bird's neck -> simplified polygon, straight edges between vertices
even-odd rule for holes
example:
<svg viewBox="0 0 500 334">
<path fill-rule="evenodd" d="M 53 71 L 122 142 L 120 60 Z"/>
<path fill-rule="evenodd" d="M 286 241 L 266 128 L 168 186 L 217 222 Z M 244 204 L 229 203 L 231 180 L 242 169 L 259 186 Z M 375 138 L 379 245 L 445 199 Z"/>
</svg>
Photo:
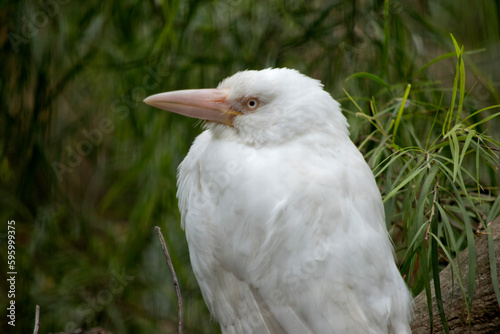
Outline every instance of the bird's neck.
<svg viewBox="0 0 500 334">
<path fill-rule="evenodd" d="M 330 145 L 337 145 L 342 143 L 351 141 L 347 129 L 337 129 L 329 127 L 324 127 L 313 130 L 305 128 L 305 131 L 299 132 L 300 131 L 291 132 L 278 129 L 268 128 L 258 133 L 245 133 L 233 127 L 212 122 L 208 123 L 204 126 L 210 132 L 213 139 L 218 140 L 232 142 L 237 142 L 241 144 L 255 147 L 272 146 L 278 146 L 292 143 L 307 146 L 312 149 L 316 147 L 320 148 Z"/>
</svg>

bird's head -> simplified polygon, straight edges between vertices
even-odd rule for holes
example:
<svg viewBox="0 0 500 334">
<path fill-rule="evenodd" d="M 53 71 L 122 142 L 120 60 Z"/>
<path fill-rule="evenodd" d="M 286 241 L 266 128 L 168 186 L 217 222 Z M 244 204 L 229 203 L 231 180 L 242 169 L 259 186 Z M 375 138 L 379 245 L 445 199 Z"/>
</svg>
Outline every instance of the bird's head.
<svg viewBox="0 0 500 334">
<path fill-rule="evenodd" d="M 234 137 L 249 144 L 261 145 L 267 143 L 279 143 L 302 135 L 312 131 L 328 133 L 343 138 L 348 137 L 347 121 L 340 111 L 339 104 L 323 89 L 323 85 L 317 80 L 309 78 L 295 70 L 283 68 L 255 71 L 251 70 L 239 72 L 230 77 L 225 79 L 214 89 L 200 89 L 175 91 L 157 94 L 148 97 L 143 101 L 152 106 L 187 116 L 205 120 L 205 126 L 213 130 L 215 134 Z"/>
</svg>

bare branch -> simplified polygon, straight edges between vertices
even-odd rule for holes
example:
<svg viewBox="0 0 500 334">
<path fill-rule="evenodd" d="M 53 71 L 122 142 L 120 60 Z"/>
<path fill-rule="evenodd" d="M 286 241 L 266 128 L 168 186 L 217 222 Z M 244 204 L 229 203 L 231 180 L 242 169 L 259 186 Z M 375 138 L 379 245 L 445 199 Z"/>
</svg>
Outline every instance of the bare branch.
<svg viewBox="0 0 500 334">
<path fill-rule="evenodd" d="M 178 333 L 181 334 L 183 333 L 183 307 L 181 294 L 179 285 L 177 277 L 170 257 L 163 235 L 160 227 L 155 226 L 156 233 L 161 244 L 166 258 L 169 269 L 173 279 L 173 281 L 177 296 L 178 308 Z"/>
<path fill-rule="evenodd" d="M 39 326 L 39 319 L 40 307 L 41 306 L 37 305 L 36 306 L 35 323 L 34 330 L 33 334 L 38 334 Z"/>
</svg>

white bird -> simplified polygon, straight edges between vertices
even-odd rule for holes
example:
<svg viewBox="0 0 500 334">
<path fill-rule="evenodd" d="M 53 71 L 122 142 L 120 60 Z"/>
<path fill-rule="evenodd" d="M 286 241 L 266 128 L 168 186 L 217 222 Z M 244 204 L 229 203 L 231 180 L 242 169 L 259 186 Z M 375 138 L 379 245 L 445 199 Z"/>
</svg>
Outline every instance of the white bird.
<svg viewBox="0 0 500 334">
<path fill-rule="evenodd" d="M 337 102 L 324 90 L 321 83 L 289 68 L 240 72 L 222 81 L 216 89 L 183 90 L 158 94 L 146 98 L 145 102 L 158 108 L 205 120 L 205 131 L 197 137 L 185 159 L 179 167 L 177 196 L 190 253 L 191 263 L 205 301 L 213 316 L 219 321 L 223 333 L 315 333 L 378 333 L 410 333 L 411 296 L 395 264 L 392 244 L 386 229 L 382 200 L 372 172 L 359 151 L 349 138 L 348 125 Z"/>
</svg>

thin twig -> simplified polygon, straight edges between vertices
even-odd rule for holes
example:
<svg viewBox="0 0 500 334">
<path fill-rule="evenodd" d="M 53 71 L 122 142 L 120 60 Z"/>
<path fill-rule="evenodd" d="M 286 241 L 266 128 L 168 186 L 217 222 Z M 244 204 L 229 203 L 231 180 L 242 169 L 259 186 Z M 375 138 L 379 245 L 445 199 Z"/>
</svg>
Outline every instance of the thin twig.
<svg viewBox="0 0 500 334">
<path fill-rule="evenodd" d="M 35 323 L 34 330 L 33 334 L 38 334 L 39 326 L 39 317 L 40 309 L 39 305 L 36 305 Z"/>
<path fill-rule="evenodd" d="M 181 294 L 179 285 L 177 277 L 170 257 L 163 235 L 160 227 L 155 226 L 156 233 L 163 249 L 171 275 L 172 275 L 173 281 L 177 296 L 178 308 L 178 333 L 181 334 L 183 333 L 183 307 Z"/>
</svg>

